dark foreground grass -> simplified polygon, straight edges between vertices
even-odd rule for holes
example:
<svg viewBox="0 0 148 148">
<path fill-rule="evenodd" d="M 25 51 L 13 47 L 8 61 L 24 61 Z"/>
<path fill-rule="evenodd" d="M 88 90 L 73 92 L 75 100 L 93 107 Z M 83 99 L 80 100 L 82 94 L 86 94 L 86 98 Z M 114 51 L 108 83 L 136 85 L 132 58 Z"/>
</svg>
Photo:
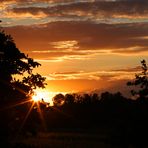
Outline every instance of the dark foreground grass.
<svg viewBox="0 0 148 148">
<path fill-rule="evenodd" d="M 119 137 L 116 135 L 114 135 L 110 136 L 110 134 L 98 132 L 65 132 L 61 131 L 59 132 L 55 131 L 57 132 L 40 133 L 35 137 L 30 136 L 24 137 L 26 136 L 20 136 L 16 139 L 11 141 L 11 147 L 18 148 L 120 148 L 133 147 L 129 145 L 125 145 L 125 143 L 121 143 Z"/>
</svg>

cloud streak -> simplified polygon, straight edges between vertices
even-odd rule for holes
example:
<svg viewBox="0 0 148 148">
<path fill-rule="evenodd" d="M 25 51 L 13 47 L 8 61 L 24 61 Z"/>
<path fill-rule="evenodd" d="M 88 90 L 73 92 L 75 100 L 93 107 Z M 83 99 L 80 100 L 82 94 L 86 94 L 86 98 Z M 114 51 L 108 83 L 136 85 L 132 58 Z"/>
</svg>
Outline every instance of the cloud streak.
<svg viewBox="0 0 148 148">
<path fill-rule="evenodd" d="M 3 25 L 9 25 L 11 24 L 7 22 L 13 22 L 15 19 L 15 24 L 23 24 L 25 20 L 29 18 L 31 24 L 42 22 L 47 23 L 47 22 L 51 22 L 59 20 L 63 21 L 67 20 L 68 21 L 93 21 L 97 23 L 121 23 L 125 22 L 129 23 L 134 22 L 147 22 L 148 16 L 148 1 L 146 0 L 107 0 L 109 1 L 103 0 L 94 1 L 86 0 L 75 0 L 77 1 L 69 0 L 41 0 L 9 0 L 5 1 L 3 0 L 0 4 L 0 18 L 5 20 L 4 21 Z M 13 23 L 10 25 L 14 25 Z M 40 21 L 36 20 L 39 19 Z"/>
<path fill-rule="evenodd" d="M 116 92 L 120 90 L 125 95 L 130 96 L 130 90 L 126 86 L 126 82 L 133 78 L 134 72 L 140 69 L 137 67 L 133 67 L 135 68 L 129 68 L 117 70 L 105 71 L 93 71 L 89 72 L 83 71 L 77 71 L 59 72 L 51 73 L 47 76 L 47 81 L 49 82 L 49 86 L 48 86 L 50 90 L 54 91 L 54 87 L 55 88 L 61 91 L 67 90 L 69 92 L 85 92 L 83 91 L 88 92 L 93 91 L 99 93 L 106 91 Z"/>
<path fill-rule="evenodd" d="M 59 3 L 57 4 L 45 7 L 20 7 L 22 8 L 17 7 L 12 9 L 13 12 L 18 14 L 25 13 L 31 13 L 32 15 L 36 15 L 41 12 L 47 15 L 48 16 L 53 16 L 72 17 L 83 17 L 94 18 L 96 19 L 97 17 L 104 18 L 111 18 L 109 17 L 118 18 L 147 18 L 148 16 L 148 2 L 145 0 L 118 0 L 116 1 L 78 1 L 74 3 L 70 3 L 70 1 L 66 1 L 60 5 Z"/>
<path fill-rule="evenodd" d="M 23 26 L 9 27 L 5 28 L 8 33 L 12 34 L 19 48 L 23 50 L 24 52 L 29 54 L 34 57 L 38 56 L 37 58 L 49 59 L 53 57 L 76 56 L 91 56 L 99 54 L 121 54 L 125 55 L 142 54 L 147 54 L 148 50 L 148 23 L 144 23 L 112 24 L 98 24 L 91 22 L 85 21 L 87 22 L 74 22 L 76 21 L 67 22 L 61 21 L 63 22 L 57 22 L 49 23 L 41 25 L 27 26 Z"/>
<path fill-rule="evenodd" d="M 77 80 L 81 79 L 94 80 L 103 80 L 108 81 L 121 80 L 125 80 L 133 78 L 133 75 L 141 69 L 139 67 L 135 67 L 133 68 L 119 69 L 115 70 L 105 71 L 93 71 L 89 72 L 81 71 L 74 71 L 62 72 L 58 72 L 50 73 L 47 77 L 46 75 L 47 79 L 48 80 Z"/>
</svg>

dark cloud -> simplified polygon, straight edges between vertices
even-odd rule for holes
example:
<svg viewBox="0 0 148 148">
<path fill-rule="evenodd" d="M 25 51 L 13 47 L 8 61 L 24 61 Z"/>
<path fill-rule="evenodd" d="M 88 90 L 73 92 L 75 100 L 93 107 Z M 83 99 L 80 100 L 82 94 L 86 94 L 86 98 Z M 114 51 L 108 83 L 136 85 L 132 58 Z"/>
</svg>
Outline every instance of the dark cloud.
<svg viewBox="0 0 148 148">
<path fill-rule="evenodd" d="M 86 55 L 86 53 L 75 53 L 81 51 L 90 50 L 92 53 L 102 51 L 102 49 L 107 50 L 105 51 L 111 50 L 115 53 L 125 53 L 130 54 L 134 53 L 147 51 L 148 47 L 148 23 L 142 23 L 120 24 L 97 24 L 90 22 L 52 22 L 54 23 L 43 24 L 45 25 L 24 26 L 8 27 L 4 29 L 13 36 L 19 48 L 20 48 L 24 51 L 29 52 L 36 50 L 41 51 L 55 51 L 59 52 L 59 56 L 63 54 L 67 55 L 68 54 L 75 54 Z M 53 42 L 58 44 L 62 41 L 76 41 L 79 48 L 73 49 L 69 51 L 74 53 L 67 53 L 67 47 L 66 50 L 63 46 L 63 49 L 53 46 Z M 55 53 L 50 53 L 39 53 L 42 55 L 48 54 L 52 56 L 52 54 L 55 55 Z M 61 52 L 60 51 L 64 50 L 65 50 L 65 53 Z"/>
<path fill-rule="evenodd" d="M 88 1 L 82 2 L 83 1 L 78 1 L 74 3 L 66 3 L 67 1 L 61 5 L 58 5 L 46 7 L 29 7 L 13 8 L 13 10 L 12 11 L 16 13 L 28 13 L 28 12 L 34 15 L 39 14 L 37 13 L 42 12 L 49 16 L 59 16 L 68 17 L 78 16 L 97 17 L 106 17 L 104 18 L 111 17 L 148 17 L 148 1 L 146 0 L 119 0 L 117 1 L 96 1 L 92 2 Z"/>
<path fill-rule="evenodd" d="M 52 3 L 59 2 L 68 2 L 73 0 L 7 0 L 8 3 L 9 2 L 35 2 L 33 3 L 38 2 L 54 2 Z M 0 2 L 5 2 L 6 0 L 1 0 Z"/>
<path fill-rule="evenodd" d="M 141 71 L 141 66 L 137 66 L 135 67 L 127 68 L 121 69 L 117 69 L 112 71 L 119 72 L 136 72 Z"/>
</svg>

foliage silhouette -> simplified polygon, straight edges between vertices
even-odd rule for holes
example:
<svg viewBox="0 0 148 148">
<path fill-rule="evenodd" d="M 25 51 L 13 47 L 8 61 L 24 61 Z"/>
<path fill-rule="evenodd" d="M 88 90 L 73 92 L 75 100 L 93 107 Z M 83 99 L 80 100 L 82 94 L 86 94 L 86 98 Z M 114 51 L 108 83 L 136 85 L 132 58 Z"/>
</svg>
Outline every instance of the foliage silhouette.
<svg viewBox="0 0 148 148">
<path fill-rule="evenodd" d="M 134 100 L 126 98 L 119 92 L 113 93 L 107 92 L 103 92 L 100 96 L 95 94 L 82 94 L 84 95 L 76 94 L 70 94 L 62 95 L 62 105 L 57 105 L 47 110 L 49 111 L 44 110 L 46 122 L 47 122 L 47 128 L 49 131 L 54 130 L 60 130 L 81 131 L 85 131 L 89 132 L 93 131 L 97 132 L 101 135 L 105 135 L 104 142 L 108 143 L 117 147 L 127 147 L 131 145 L 134 147 L 138 147 L 140 148 L 147 145 L 147 141 L 145 135 L 148 131 L 148 126 L 147 128 L 148 121 L 147 117 L 148 113 L 148 103 L 142 104 L 139 103 L 138 100 Z"/>
<path fill-rule="evenodd" d="M 64 95 L 60 93 L 56 95 L 53 97 L 53 102 L 54 106 L 60 106 L 64 103 L 65 99 Z"/>
<path fill-rule="evenodd" d="M 0 98 L 2 99 L 6 94 L 4 90 L 9 88 L 11 91 L 12 92 L 20 90 L 24 91 L 25 95 L 32 93 L 34 88 L 39 87 L 44 88 L 45 86 L 45 78 L 43 77 L 39 74 L 33 74 L 33 69 L 42 65 L 27 56 L 18 49 L 15 44 L 13 38 L 9 35 L 5 34 L 5 32 L 1 30 L 0 33 L 0 88 L 1 86 L 0 92 L 1 96 L 3 93 L 3 97 Z M 18 79 L 15 78 L 15 75 L 19 75 L 22 76 L 22 80 Z M 28 74 L 28 77 L 24 76 L 24 74 Z"/>
<path fill-rule="evenodd" d="M 0 30 L 0 109 L 1 107 L 0 114 L 0 118 L 2 119 L 0 123 L 0 143 L 5 141 L 5 145 L 7 143 L 7 139 L 10 134 L 12 134 L 12 131 L 17 131 L 18 127 L 24 119 L 27 111 L 29 110 L 30 105 L 28 104 L 25 105 L 20 107 L 15 106 L 17 104 L 27 100 L 33 94 L 33 90 L 37 88 L 37 87 L 42 88 L 44 88 L 46 84 L 45 81 L 45 77 L 43 77 L 39 74 L 35 74 L 33 73 L 33 69 L 38 67 L 42 65 L 41 64 L 37 62 L 34 61 L 34 60 L 23 53 L 17 48 L 15 43 L 11 35 L 7 35 L 3 30 Z M 17 78 L 19 75 L 20 79 Z M 10 107 L 10 106 L 14 106 L 14 107 Z"/>
<path fill-rule="evenodd" d="M 142 72 L 135 75 L 135 80 L 127 83 L 128 86 L 135 86 L 138 88 L 135 90 L 131 90 L 131 92 L 133 96 L 137 96 L 138 99 L 146 99 L 148 96 L 148 71 L 147 73 L 148 69 L 148 68 L 145 60 L 142 60 L 141 63 Z"/>
</svg>

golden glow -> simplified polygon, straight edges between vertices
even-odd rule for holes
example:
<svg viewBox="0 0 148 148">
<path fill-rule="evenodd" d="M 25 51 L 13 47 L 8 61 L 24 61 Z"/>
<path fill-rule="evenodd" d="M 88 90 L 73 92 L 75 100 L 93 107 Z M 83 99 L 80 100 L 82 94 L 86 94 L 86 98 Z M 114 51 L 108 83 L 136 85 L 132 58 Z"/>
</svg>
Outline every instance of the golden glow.
<svg viewBox="0 0 148 148">
<path fill-rule="evenodd" d="M 32 100 L 35 102 L 41 102 L 50 103 L 50 107 L 51 106 L 53 105 L 52 98 L 54 96 L 50 95 L 50 93 L 48 91 L 44 90 L 37 89 L 36 91 L 35 89 L 35 93 L 32 97 Z"/>
<path fill-rule="evenodd" d="M 79 48 L 77 44 L 79 43 L 75 40 L 70 40 L 72 41 L 68 40 L 70 41 L 64 41 L 52 42 L 51 45 L 53 45 L 54 48 L 61 49 L 78 49 Z"/>
<path fill-rule="evenodd" d="M 44 89 L 45 90 L 41 89 L 37 89 L 36 91 L 35 89 L 35 92 L 33 96 L 32 95 L 32 100 L 37 103 L 38 102 L 45 103 L 49 103 L 50 106 L 53 106 L 53 103 L 52 98 L 58 93 L 56 92 L 50 92 Z"/>
<path fill-rule="evenodd" d="M 40 93 L 36 93 L 32 96 L 32 100 L 35 102 L 41 101 L 42 95 Z"/>
<path fill-rule="evenodd" d="M 51 92 L 46 89 L 36 89 L 34 92 L 34 96 L 33 94 L 32 99 L 35 103 L 42 102 L 40 103 L 45 103 L 46 105 L 46 103 L 50 105 L 48 106 L 53 106 L 53 100 L 52 100 L 54 96 L 55 96 L 60 93 L 64 95 L 68 92 Z"/>
<path fill-rule="evenodd" d="M 35 15 L 32 14 L 28 12 L 29 13 L 22 13 L 18 14 L 11 11 L 7 11 L 6 13 L 5 11 L 5 17 L 8 18 L 12 18 L 19 19 L 24 18 L 22 19 L 26 18 L 30 18 L 29 17 L 36 19 L 45 18 L 47 15 L 41 12 L 40 12 Z"/>
</svg>

